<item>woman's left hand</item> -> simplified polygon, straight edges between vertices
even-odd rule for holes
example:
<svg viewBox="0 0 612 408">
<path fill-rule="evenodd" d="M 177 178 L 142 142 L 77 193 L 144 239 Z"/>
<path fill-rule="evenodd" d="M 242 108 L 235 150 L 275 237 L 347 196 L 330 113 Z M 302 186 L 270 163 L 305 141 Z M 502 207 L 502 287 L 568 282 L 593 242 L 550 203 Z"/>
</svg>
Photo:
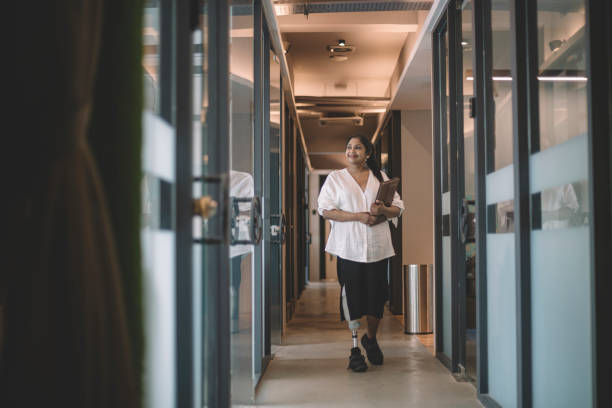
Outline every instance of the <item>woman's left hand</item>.
<svg viewBox="0 0 612 408">
<path fill-rule="evenodd" d="M 378 200 L 371 204 L 370 210 L 370 214 L 375 215 L 384 215 L 382 209 L 383 211 L 384 204 L 382 203 L 383 202 Z"/>
</svg>

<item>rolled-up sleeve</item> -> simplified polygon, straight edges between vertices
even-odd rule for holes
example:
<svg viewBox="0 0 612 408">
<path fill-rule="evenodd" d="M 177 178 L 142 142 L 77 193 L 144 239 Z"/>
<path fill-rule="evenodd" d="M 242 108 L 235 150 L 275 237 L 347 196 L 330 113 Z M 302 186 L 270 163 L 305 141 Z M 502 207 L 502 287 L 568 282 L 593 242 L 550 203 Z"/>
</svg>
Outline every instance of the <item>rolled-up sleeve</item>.
<svg viewBox="0 0 612 408">
<path fill-rule="evenodd" d="M 327 178 L 321 189 L 319 193 L 318 202 L 318 213 L 323 216 L 323 210 L 333 210 L 338 209 L 338 205 L 337 200 L 338 192 L 335 183 L 331 174 Z"/>
</svg>

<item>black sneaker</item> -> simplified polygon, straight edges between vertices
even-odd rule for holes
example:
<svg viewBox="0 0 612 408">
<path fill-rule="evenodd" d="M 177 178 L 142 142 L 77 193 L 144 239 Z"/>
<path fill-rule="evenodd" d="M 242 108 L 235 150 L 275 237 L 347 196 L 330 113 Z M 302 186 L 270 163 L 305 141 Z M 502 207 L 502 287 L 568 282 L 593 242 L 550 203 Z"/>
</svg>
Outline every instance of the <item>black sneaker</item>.
<svg viewBox="0 0 612 408">
<path fill-rule="evenodd" d="M 352 369 L 355 372 L 362 372 L 366 371 L 368 367 L 365 361 L 365 359 L 358 347 L 351 348 L 351 354 L 349 358 L 349 364 L 348 368 Z"/>
<path fill-rule="evenodd" d="M 375 338 L 371 340 L 365 333 L 361 339 L 361 343 L 365 349 L 367 357 L 371 364 L 378 365 L 383 365 L 383 354 Z"/>
</svg>

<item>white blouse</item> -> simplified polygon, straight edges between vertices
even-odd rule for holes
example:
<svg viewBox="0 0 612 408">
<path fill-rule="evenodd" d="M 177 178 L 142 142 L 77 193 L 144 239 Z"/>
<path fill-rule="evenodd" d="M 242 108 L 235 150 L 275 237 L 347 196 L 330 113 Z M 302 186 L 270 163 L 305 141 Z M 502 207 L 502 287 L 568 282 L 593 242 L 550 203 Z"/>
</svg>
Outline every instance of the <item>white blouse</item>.
<svg viewBox="0 0 612 408">
<path fill-rule="evenodd" d="M 378 261 L 395 255 L 388 223 L 385 222 L 372 226 L 356 221 L 340 222 L 330 220 L 332 227 L 325 250 L 329 253 L 351 261 L 370 263 Z M 320 191 L 318 201 L 318 213 L 323 216 L 323 210 L 340 210 L 350 212 L 369 212 L 371 204 L 375 202 L 380 183 L 370 170 L 365 190 L 363 192 L 358 183 L 346 169 L 330 172 Z M 404 209 L 404 204 L 396 191 L 392 204 L 400 209 L 400 216 Z M 381 171 L 383 180 L 388 180 L 388 176 Z M 397 217 L 390 220 L 397 226 Z"/>
</svg>

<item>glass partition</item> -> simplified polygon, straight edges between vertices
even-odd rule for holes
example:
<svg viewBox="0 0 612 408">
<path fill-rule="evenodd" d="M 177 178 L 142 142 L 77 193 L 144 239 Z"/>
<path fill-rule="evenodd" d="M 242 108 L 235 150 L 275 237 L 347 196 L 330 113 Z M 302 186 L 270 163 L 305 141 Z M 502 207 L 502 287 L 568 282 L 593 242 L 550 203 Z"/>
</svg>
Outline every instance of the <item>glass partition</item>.
<svg viewBox="0 0 612 408">
<path fill-rule="evenodd" d="M 473 53 L 474 35 L 472 25 L 472 16 L 473 10 L 472 1 L 463 1 L 461 8 L 461 45 L 462 75 L 459 79 L 462 84 L 462 111 L 457 114 L 462 114 L 463 126 L 463 164 L 464 168 L 462 204 L 460 210 L 462 227 L 461 236 L 465 252 L 465 303 L 461 306 L 465 315 L 465 342 L 463 346 L 465 351 L 465 373 L 468 378 L 475 380 L 477 375 L 476 370 L 476 272 L 475 264 L 476 248 L 474 236 L 475 220 L 474 216 L 475 208 L 475 171 L 474 120 L 471 110 L 471 100 L 474 95 L 473 66 Z"/>
<path fill-rule="evenodd" d="M 234 0 L 230 3 L 230 161 L 229 187 L 232 239 L 230 250 L 230 286 L 229 290 L 231 343 L 231 384 L 232 404 L 249 404 L 253 396 L 254 355 L 253 348 L 253 316 L 254 246 L 245 242 L 250 241 L 250 214 L 253 209 L 250 201 L 254 195 L 255 184 L 254 175 L 254 9 L 252 1 Z"/>
<path fill-rule="evenodd" d="M 193 108 L 192 155 L 192 175 L 194 179 L 209 175 L 211 162 L 208 150 L 208 116 L 209 108 L 207 87 L 208 77 L 208 67 L 206 50 L 208 49 L 208 22 L 205 4 L 200 9 L 198 29 L 193 33 L 193 48 L 192 61 L 193 67 L 192 88 L 194 104 Z M 209 334 L 204 329 L 205 303 L 203 294 L 205 291 L 204 274 L 212 272 L 211 268 L 207 268 L 206 255 L 210 247 L 196 241 L 212 235 L 212 231 L 217 230 L 214 218 L 204 220 L 200 217 L 193 217 L 192 226 L 194 241 L 192 251 L 193 319 L 194 353 L 193 357 L 195 362 L 194 377 L 194 402 L 208 401 L 206 385 L 208 384 L 204 368 L 206 363 L 204 355 L 206 342 L 204 336 Z M 195 181 L 192 187 L 192 198 L 197 199 L 205 196 L 220 197 L 218 187 Z"/>
<path fill-rule="evenodd" d="M 442 76 L 442 81 L 440 89 L 444 91 L 444 96 L 441 102 L 441 116 L 442 130 L 441 134 L 442 168 L 442 277 L 442 318 L 443 336 L 442 351 L 451 359 L 453 358 L 452 351 L 452 338 L 453 334 L 452 327 L 452 296 L 451 233 L 451 219 L 450 164 L 450 111 L 449 64 L 448 52 L 449 48 L 448 34 L 446 28 L 442 34 L 442 47 L 440 47 L 444 54 L 439 60 L 444 62 L 441 70 Z"/>
<path fill-rule="evenodd" d="M 281 93 L 282 95 L 280 61 L 271 49 L 269 55 L 269 96 L 270 100 L 269 115 L 269 126 L 270 148 L 269 156 L 270 170 L 270 213 L 272 217 L 272 242 L 270 254 L 271 258 L 269 263 L 270 267 L 268 286 L 270 297 L 270 328 L 271 344 L 277 346 L 281 344 L 282 315 L 282 298 L 281 283 L 282 241 L 281 190 L 281 164 L 280 160 L 281 146 Z"/>
<path fill-rule="evenodd" d="M 539 137 L 532 141 L 532 153 L 530 159 L 530 181 L 532 201 L 531 264 L 532 339 L 533 371 L 533 407 L 553 406 L 560 407 L 593 406 L 593 397 L 591 259 L 591 242 L 589 205 L 587 87 L 585 25 L 585 1 L 574 0 L 545 1 L 537 0 L 538 43 Z"/>
<path fill-rule="evenodd" d="M 143 128 L 142 137 L 142 200 L 141 241 L 143 273 L 142 280 L 143 310 L 143 326 L 146 343 L 144 350 L 143 395 L 145 405 L 152 408 L 174 406 L 176 402 L 176 350 L 175 243 L 176 238 L 175 217 L 175 150 L 176 146 L 175 127 L 161 116 L 161 79 L 170 80 L 171 72 L 161 72 L 161 35 L 171 37 L 173 33 L 161 31 L 161 3 L 157 1 L 147 1 L 144 9 L 143 28 L 143 55 L 142 59 L 144 87 L 142 122 Z"/>
<path fill-rule="evenodd" d="M 513 200 L 514 194 L 513 157 L 513 77 L 511 72 L 512 64 L 512 42 L 510 8 L 510 0 L 492 2 L 491 17 L 491 27 L 492 71 L 488 79 L 492 85 L 493 115 L 492 119 L 493 123 L 489 128 L 486 141 L 486 202 L 487 208 L 486 265 L 488 371 L 489 394 L 503 407 L 517 406 L 517 387 L 516 336 L 517 330 L 516 297 L 515 245 Z"/>
</svg>

